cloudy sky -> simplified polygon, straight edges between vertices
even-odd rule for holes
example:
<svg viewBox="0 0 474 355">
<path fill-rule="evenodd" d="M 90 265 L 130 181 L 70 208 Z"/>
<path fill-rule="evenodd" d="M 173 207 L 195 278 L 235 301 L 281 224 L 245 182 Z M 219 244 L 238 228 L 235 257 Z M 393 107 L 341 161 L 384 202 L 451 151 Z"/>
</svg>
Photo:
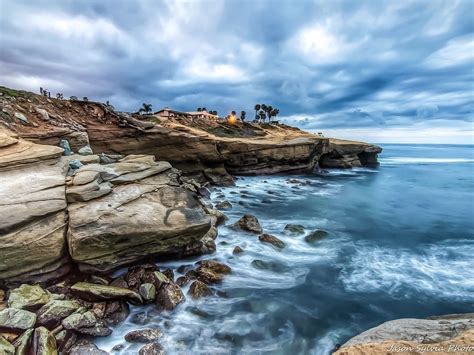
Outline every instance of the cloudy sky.
<svg viewBox="0 0 474 355">
<path fill-rule="evenodd" d="M 378 1 L 233 0 L 177 1 L 138 0 L 134 1 L 0 0 L 0 85 L 36 91 L 41 87 L 69 96 L 74 95 L 100 101 L 108 100 L 119 110 L 136 110 L 143 102 L 152 103 L 155 109 L 167 106 L 183 110 L 192 110 L 203 105 L 224 115 L 231 110 L 245 110 L 251 117 L 254 103 L 268 103 L 280 109 L 281 120 L 294 123 L 303 128 L 341 137 L 385 142 L 473 143 L 474 79 L 474 0 Z"/>
</svg>

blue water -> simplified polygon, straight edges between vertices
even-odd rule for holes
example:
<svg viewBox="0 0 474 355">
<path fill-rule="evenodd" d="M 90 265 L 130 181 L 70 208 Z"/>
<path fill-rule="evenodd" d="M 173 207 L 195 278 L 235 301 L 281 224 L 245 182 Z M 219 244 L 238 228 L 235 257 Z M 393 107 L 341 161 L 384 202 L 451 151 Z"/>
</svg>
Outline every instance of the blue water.
<svg viewBox="0 0 474 355">
<path fill-rule="evenodd" d="M 231 220 L 219 230 L 217 253 L 212 256 L 230 265 L 234 272 L 214 289 L 219 295 L 196 301 L 189 299 L 172 313 L 159 314 L 151 306 L 134 308 L 132 313 L 147 311 L 150 323 L 140 326 L 133 324 L 133 314 L 125 323 L 114 329 L 113 335 L 97 343 L 107 351 L 114 345 L 124 343 L 123 336 L 128 330 L 154 325 L 161 327 L 165 335 L 161 341 L 168 353 L 262 353 L 283 354 L 294 353 L 329 354 L 334 346 L 367 329 L 388 320 L 405 317 L 425 317 L 433 315 L 474 311 L 474 150 L 472 146 L 438 145 L 383 145 L 380 168 L 372 169 L 338 170 L 318 172 L 309 175 L 252 177 L 240 178 L 236 187 L 213 191 L 213 200 L 228 199 L 234 206 L 227 213 Z M 281 251 L 259 242 L 256 236 L 240 232 L 228 227 L 246 212 L 258 217 L 265 231 L 282 239 L 287 246 Z M 286 236 L 282 230 L 287 223 L 303 224 L 307 232 L 318 228 L 329 232 L 329 236 L 313 245 L 307 244 L 302 236 Z M 267 262 L 267 268 L 256 268 L 250 263 L 257 259 Z M 231 253 L 237 244 L 246 251 L 237 257 Z M 135 353 L 139 347 L 128 344 L 123 353 Z M 299 179 L 303 184 L 289 183 L 288 178 Z M 176 268 L 184 262 L 162 264 Z"/>
</svg>

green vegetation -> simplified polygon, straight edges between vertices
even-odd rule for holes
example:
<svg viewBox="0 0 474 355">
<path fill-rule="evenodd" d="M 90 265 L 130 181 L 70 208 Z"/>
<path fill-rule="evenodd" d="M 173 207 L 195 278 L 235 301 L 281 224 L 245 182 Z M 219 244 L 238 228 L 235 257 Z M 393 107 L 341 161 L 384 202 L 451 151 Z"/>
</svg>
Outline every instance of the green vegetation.
<svg viewBox="0 0 474 355">
<path fill-rule="evenodd" d="M 10 96 L 14 97 L 17 97 L 19 93 L 19 91 L 12 89 L 6 87 L 0 86 L 0 93 L 3 93 L 1 94 Z"/>
</svg>

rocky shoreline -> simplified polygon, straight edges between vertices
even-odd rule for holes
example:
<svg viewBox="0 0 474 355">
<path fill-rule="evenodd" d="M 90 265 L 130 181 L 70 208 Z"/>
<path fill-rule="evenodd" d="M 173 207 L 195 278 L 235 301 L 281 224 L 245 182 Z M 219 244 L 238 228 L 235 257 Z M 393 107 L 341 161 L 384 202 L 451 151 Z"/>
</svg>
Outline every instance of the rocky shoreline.
<svg viewBox="0 0 474 355">
<path fill-rule="evenodd" d="M 177 278 L 171 269 L 157 266 L 161 261 L 214 253 L 216 249 L 217 226 L 227 220 L 224 212 L 233 206 L 226 200 L 209 201 L 210 193 L 214 185 L 232 185 L 236 175 L 254 175 L 311 171 L 316 168 L 347 168 L 377 165 L 379 147 L 364 143 L 324 138 L 280 124 L 262 126 L 245 123 L 238 127 L 215 126 L 183 121 L 157 122 L 152 116 L 143 121 L 100 103 L 51 99 L 30 93 L 0 90 L 1 115 L 0 138 L 0 272 L 0 352 L 7 354 L 107 354 L 91 343 L 91 337 L 110 336 L 112 326 L 124 321 L 129 313 L 129 305 L 153 304 L 159 312 L 170 312 L 186 299 L 182 287 L 189 289 L 187 297 L 195 299 L 216 294 L 214 287 L 233 271 L 221 261 L 211 258 L 181 267 Z M 162 354 L 166 351 L 159 342 L 164 330 L 156 328 L 144 328 L 125 334 L 124 342 L 143 343 L 139 354 Z M 280 250 L 285 249 L 285 241 L 265 232 L 254 216 L 245 214 L 232 226 L 255 236 L 260 242 Z M 366 343 L 394 340 L 418 342 L 417 339 L 384 332 L 382 337 L 360 335 L 337 351 L 342 354 L 367 353 Z M 461 321 L 434 320 L 426 327 L 435 331 L 433 340 L 446 341 L 461 333 L 451 333 L 450 337 L 435 337 L 453 325 L 457 331 L 472 329 L 472 316 Z M 323 230 L 315 230 L 304 236 L 308 244 L 316 243 L 328 234 Z M 304 226 L 288 224 L 283 233 L 291 235 L 305 235 Z M 254 268 L 268 267 L 263 260 L 254 260 Z M 241 246 L 234 245 L 234 256 L 245 252 Z M 304 181 L 289 179 L 295 188 Z M 117 352 L 126 345 L 116 344 Z"/>
</svg>

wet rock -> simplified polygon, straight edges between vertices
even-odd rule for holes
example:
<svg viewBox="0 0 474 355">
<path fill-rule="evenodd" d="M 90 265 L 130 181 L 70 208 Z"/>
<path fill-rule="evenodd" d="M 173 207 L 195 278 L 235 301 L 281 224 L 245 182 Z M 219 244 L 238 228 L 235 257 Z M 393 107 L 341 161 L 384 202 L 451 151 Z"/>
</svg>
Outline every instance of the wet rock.
<svg viewBox="0 0 474 355">
<path fill-rule="evenodd" d="M 128 287 L 134 290 L 138 290 L 141 284 L 145 282 L 149 282 L 149 275 L 155 271 L 159 271 L 159 269 L 156 265 L 152 264 L 144 264 L 142 265 L 134 266 L 128 269 L 128 271 L 125 275 L 124 278 L 128 285 Z"/>
<path fill-rule="evenodd" d="M 128 289 L 111 286 L 93 284 L 84 282 L 80 282 L 75 284 L 71 288 L 71 293 L 76 296 L 90 302 L 98 301 L 115 300 L 124 300 L 129 301 L 133 303 L 142 303 L 142 298 L 138 293 Z"/>
<path fill-rule="evenodd" d="M 171 282 L 171 281 L 167 276 L 162 273 L 158 271 L 156 271 L 151 274 L 151 278 L 149 278 L 148 277 L 147 282 L 154 284 L 157 290 L 158 289 L 162 287 L 162 286 Z"/>
<path fill-rule="evenodd" d="M 259 223 L 258 219 L 254 216 L 247 214 L 246 214 L 233 226 L 235 226 L 247 231 L 254 233 L 258 233 L 258 234 L 262 233 L 262 228 Z"/>
<path fill-rule="evenodd" d="M 231 273 L 232 269 L 227 265 L 212 259 L 208 259 L 206 260 L 202 260 L 196 263 L 196 264 L 201 266 L 202 268 L 206 268 L 211 270 L 214 272 L 223 274 L 227 274 Z"/>
<path fill-rule="evenodd" d="M 81 155 L 92 155 L 93 153 L 93 152 L 90 146 L 88 145 L 87 145 L 83 147 L 78 150 L 78 153 Z"/>
<path fill-rule="evenodd" d="M 193 265 L 191 264 L 184 264 L 186 265 L 182 265 L 177 268 L 177 272 L 181 273 L 185 273 L 193 268 Z"/>
<path fill-rule="evenodd" d="M 218 210 L 214 209 L 207 209 L 207 213 L 211 215 L 212 223 L 217 226 L 224 224 L 228 219 L 228 217 L 222 212 Z"/>
<path fill-rule="evenodd" d="M 65 300 L 53 300 L 41 307 L 37 314 L 37 324 L 45 327 L 51 329 L 55 327 L 60 324 L 61 320 L 67 317 L 73 313 L 81 307 L 79 303 L 75 301 Z"/>
<path fill-rule="evenodd" d="M 72 330 L 81 334 L 95 336 L 107 336 L 111 334 L 112 330 L 107 327 L 101 320 L 97 319 L 92 311 L 88 311 L 83 313 L 75 313 L 69 316 L 63 320 L 61 324 L 64 328 L 68 330 Z"/>
<path fill-rule="evenodd" d="M 232 204 L 229 201 L 225 200 L 223 201 L 218 202 L 215 204 L 215 208 L 219 210 L 228 210 L 232 208 Z"/>
<path fill-rule="evenodd" d="M 285 266 L 282 264 L 278 262 L 274 261 L 266 261 L 258 259 L 251 261 L 252 266 L 258 269 L 265 270 L 270 270 L 276 272 L 281 272 L 285 270 Z"/>
<path fill-rule="evenodd" d="M 236 246 L 233 250 L 233 254 L 235 255 L 243 253 L 244 251 L 240 246 Z"/>
<path fill-rule="evenodd" d="M 107 302 L 105 313 L 104 321 L 109 325 L 116 325 L 124 321 L 128 316 L 130 312 L 129 307 L 127 303 L 123 301 L 114 301 L 110 302 Z"/>
<path fill-rule="evenodd" d="M 118 352 L 122 351 L 125 347 L 125 345 L 123 344 L 118 344 L 114 346 L 113 346 L 111 350 L 113 352 Z"/>
<path fill-rule="evenodd" d="M 15 347 L 3 337 L 0 334 L 0 354 L 11 355 L 15 355 Z"/>
<path fill-rule="evenodd" d="M 156 343 L 151 343 L 144 346 L 139 350 L 139 355 L 164 355 L 165 353 L 164 349 L 163 348 L 160 343 L 154 342 Z"/>
<path fill-rule="evenodd" d="M 145 329 L 135 330 L 126 334 L 124 338 L 128 342 L 150 343 L 158 339 L 162 336 L 162 332 L 157 328 L 149 328 Z"/>
<path fill-rule="evenodd" d="M 59 142 L 59 146 L 64 149 L 64 153 L 63 154 L 67 156 L 72 155 L 73 153 L 72 151 L 68 140 L 63 139 Z"/>
<path fill-rule="evenodd" d="M 104 318 L 107 304 L 106 302 L 96 302 L 95 304 L 94 302 L 91 309 L 95 316 L 99 318 Z"/>
<path fill-rule="evenodd" d="M 276 247 L 281 249 L 285 247 L 285 243 L 283 241 L 276 237 L 272 235 L 266 233 L 259 236 L 259 240 L 264 243 L 268 243 Z"/>
<path fill-rule="evenodd" d="M 180 276 L 182 277 L 178 277 L 177 281 L 176 279 L 176 284 L 180 286 L 181 287 L 185 286 L 190 281 L 189 277 L 185 276 Z"/>
<path fill-rule="evenodd" d="M 156 303 L 158 309 L 165 310 L 172 310 L 179 304 L 183 302 L 185 298 L 179 286 L 173 283 L 169 283 L 162 285 L 157 294 Z"/>
<path fill-rule="evenodd" d="M 32 348 L 34 354 L 51 355 L 58 354 L 56 340 L 53 334 L 44 327 L 39 327 L 35 329 L 33 335 Z"/>
<path fill-rule="evenodd" d="M 172 282 L 174 282 L 174 276 L 175 278 L 173 270 L 169 268 L 168 268 L 162 271 L 163 276 L 164 275 Z"/>
<path fill-rule="evenodd" d="M 299 235 L 304 234 L 305 230 L 304 226 L 297 224 L 287 224 L 284 229 L 284 232 L 287 234 Z"/>
<path fill-rule="evenodd" d="M 231 186 L 235 184 L 234 179 L 227 171 L 224 167 L 218 167 L 214 168 L 210 168 L 203 170 L 203 173 L 208 180 L 214 185 L 227 186 Z"/>
<path fill-rule="evenodd" d="M 194 273 L 187 273 L 186 275 L 191 278 L 195 278 L 205 283 L 206 284 L 211 284 L 220 283 L 223 279 L 223 275 L 212 270 L 201 266 L 195 270 L 194 269 Z"/>
<path fill-rule="evenodd" d="M 324 238 L 328 235 L 328 232 L 327 232 L 323 230 L 315 230 L 307 235 L 306 237 L 305 235 L 305 241 L 310 244 L 313 244 L 320 240 Z"/>
<path fill-rule="evenodd" d="M 36 285 L 34 286 L 26 284 L 22 284 L 19 288 L 13 289 L 10 293 L 8 301 L 8 306 L 12 308 L 33 310 L 38 308 L 42 306 L 48 302 L 50 297 L 47 291 L 43 290 L 41 287 Z"/>
<path fill-rule="evenodd" d="M 143 312 L 139 312 L 131 316 L 130 322 L 134 324 L 140 325 L 144 325 L 148 323 L 149 323 L 150 319 L 147 314 L 148 313 Z"/>
<path fill-rule="evenodd" d="M 127 282 L 125 280 L 124 276 L 120 276 L 112 281 L 109 285 L 112 286 L 122 288 L 127 288 L 128 286 Z"/>
<path fill-rule="evenodd" d="M 205 198 L 210 198 L 211 194 L 211 193 L 208 188 L 204 187 L 199 187 L 197 190 L 199 195 Z"/>
<path fill-rule="evenodd" d="M 67 330 L 61 330 L 60 332 L 55 335 L 58 350 L 62 353 L 67 353 L 67 352 L 76 342 L 78 337 L 77 336 L 73 331 Z"/>
<path fill-rule="evenodd" d="M 32 346 L 32 337 L 34 330 L 32 329 L 28 329 L 20 336 L 13 342 L 14 348 L 15 346 L 16 351 L 15 355 L 27 355 Z M 1 350 L 1 346 L 0 349 L 0 353 L 2 353 Z"/>
<path fill-rule="evenodd" d="M 35 325 L 36 319 L 36 314 L 29 311 L 19 309 L 11 308 L 6 308 L 0 312 L 0 329 L 4 329 L 14 331 L 22 331 L 31 328 Z"/>
<path fill-rule="evenodd" d="M 197 299 L 203 297 L 212 295 L 212 292 L 206 284 L 198 280 L 195 280 L 191 285 L 189 289 L 188 293 L 192 298 Z"/>
<path fill-rule="evenodd" d="M 150 283 L 145 283 L 141 285 L 140 284 L 139 293 L 142 297 L 145 303 L 146 302 L 152 302 L 156 297 L 156 289 L 154 285 Z"/>
<path fill-rule="evenodd" d="M 69 351 L 69 355 L 109 355 L 109 353 L 100 349 L 94 344 L 89 340 L 85 339 L 81 339 L 73 345 Z"/>
</svg>

